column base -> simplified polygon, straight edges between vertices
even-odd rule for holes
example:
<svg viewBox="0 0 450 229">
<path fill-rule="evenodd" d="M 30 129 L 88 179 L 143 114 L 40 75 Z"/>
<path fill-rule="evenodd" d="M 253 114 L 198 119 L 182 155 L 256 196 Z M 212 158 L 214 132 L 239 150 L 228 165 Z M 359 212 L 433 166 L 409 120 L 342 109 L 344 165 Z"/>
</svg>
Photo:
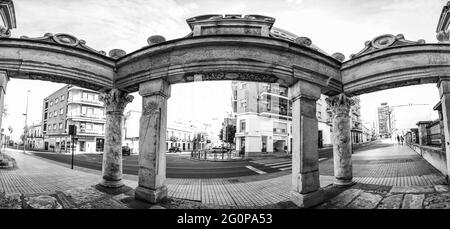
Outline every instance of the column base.
<svg viewBox="0 0 450 229">
<path fill-rule="evenodd" d="M 117 181 L 110 181 L 103 179 L 99 184 L 100 186 L 108 188 L 119 188 L 123 186 L 124 186 L 124 184 L 121 180 Z"/>
<path fill-rule="evenodd" d="M 320 188 L 319 190 L 310 193 L 304 194 L 299 193 L 295 191 L 291 191 L 291 193 L 290 200 L 295 203 L 298 207 L 305 208 L 307 208 L 315 206 L 325 201 L 325 195 L 323 189 Z"/>
<path fill-rule="evenodd" d="M 335 178 L 334 185 L 342 187 L 352 186 L 350 185 L 352 185 L 356 183 L 351 179 L 345 179 L 347 180 Z"/>
<path fill-rule="evenodd" d="M 163 186 L 155 190 L 139 186 L 139 187 L 136 188 L 135 193 L 135 198 L 141 200 L 151 203 L 157 203 L 161 201 L 163 199 L 167 197 L 168 190 L 166 186 Z"/>
</svg>

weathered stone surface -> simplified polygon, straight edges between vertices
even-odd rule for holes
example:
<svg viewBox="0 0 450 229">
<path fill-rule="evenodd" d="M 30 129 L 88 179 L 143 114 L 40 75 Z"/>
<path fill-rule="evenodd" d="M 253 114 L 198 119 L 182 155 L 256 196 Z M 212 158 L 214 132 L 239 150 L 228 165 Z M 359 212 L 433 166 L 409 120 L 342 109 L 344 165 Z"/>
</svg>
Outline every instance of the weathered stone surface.
<svg viewBox="0 0 450 229">
<path fill-rule="evenodd" d="M 381 201 L 377 208 L 380 209 L 399 209 L 402 203 L 403 195 L 404 194 L 396 194 L 387 197 Z"/>
<path fill-rule="evenodd" d="M 108 199 L 103 199 L 93 202 L 89 203 L 91 209 L 128 209 L 128 207 L 124 204 L 111 198 L 106 198 Z"/>
<path fill-rule="evenodd" d="M 85 204 L 85 203 L 97 200 L 106 196 L 107 195 L 103 193 L 95 189 L 95 188 L 90 187 L 88 188 L 80 188 L 69 190 L 63 192 L 67 197 L 71 198 L 71 199 L 75 204 L 80 205 Z"/>
<path fill-rule="evenodd" d="M 0 209 L 22 209 L 22 207 L 21 194 L 12 194 L 10 195 L 4 195 L 0 196 Z"/>
<path fill-rule="evenodd" d="M 104 102 L 106 113 L 105 136 L 105 144 L 103 158 L 103 164 L 102 169 L 103 179 L 100 185 L 107 187 L 116 188 L 123 186 L 122 179 L 122 138 L 123 112 L 127 104 L 131 102 L 134 98 L 134 97 L 124 92 L 117 89 L 113 89 L 108 92 L 100 95 L 100 100 Z"/>
<path fill-rule="evenodd" d="M 434 187 L 437 192 L 449 192 L 449 186 L 447 185 L 435 185 Z"/>
<path fill-rule="evenodd" d="M 164 184 L 166 177 L 166 152 L 165 154 L 166 142 L 167 110 L 167 101 L 170 96 L 170 85 L 165 80 L 149 81 L 140 85 L 139 94 L 143 96 L 142 109 L 142 115 L 140 119 L 139 144 L 139 157 L 138 186 L 135 192 L 135 197 L 139 199 L 153 203 L 165 198 L 167 195 L 167 189 Z"/>
<path fill-rule="evenodd" d="M 427 194 L 427 195 L 424 201 L 424 207 L 427 209 L 450 209 L 450 193 L 444 193 L 440 192 L 442 193 L 437 193 Z"/>
<path fill-rule="evenodd" d="M 351 107 L 354 103 L 353 99 L 350 98 L 343 94 L 331 97 L 328 97 L 326 101 L 332 110 L 333 116 L 333 126 L 332 137 L 333 147 L 334 169 L 335 178 L 336 178 L 335 184 L 337 185 L 344 186 L 352 184 L 352 162 L 351 157 L 353 152 L 352 148 L 351 137 L 351 118 L 350 113 Z"/>
<path fill-rule="evenodd" d="M 150 209 L 167 209 L 159 205 L 154 205 L 149 208 Z"/>
<path fill-rule="evenodd" d="M 47 195 L 39 195 L 41 196 L 29 197 L 25 198 L 26 204 L 32 208 L 33 209 L 62 209 L 62 205 L 58 203 L 57 199 L 54 197 Z"/>
<path fill-rule="evenodd" d="M 372 209 L 376 207 L 378 203 L 382 200 L 382 196 L 377 194 L 374 194 L 366 192 L 363 192 L 347 206 L 347 208 L 354 209 Z"/>
<path fill-rule="evenodd" d="M 307 208 L 312 207 L 318 205 L 323 202 L 325 197 L 324 193 L 322 189 L 318 189 L 317 191 L 305 194 L 301 194 L 295 191 L 291 191 L 291 193 L 290 200 L 299 207 L 303 208 Z"/>
<path fill-rule="evenodd" d="M 433 186 L 413 186 L 409 187 L 405 186 L 393 186 L 391 190 L 389 191 L 392 193 L 431 193 L 435 191 Z"/>
<path fill-rule="evenodd" d="M 404 197 L 402 205 L 402 209 L 421 209 L 423 208 L 423 204 L 425 197 L 425 195 L 423 194 L 406 194 Z"/>
<path fill-rule="evenodd" d="M 362 191 L 358 189 L 348 189 L 338 195 L 330 200 L 327 204 L 328 205 L 332 208 L 343 208 L 346 206 L 359 195 L 360 195 Z"/>
<path fill-rule="evenodd" d="M 124 199 L 130 197 L 124 194 L 118 194 L 120 195 L 116 195 L 111 198 L 118 201 L 120 201 Z"/>
</svg>

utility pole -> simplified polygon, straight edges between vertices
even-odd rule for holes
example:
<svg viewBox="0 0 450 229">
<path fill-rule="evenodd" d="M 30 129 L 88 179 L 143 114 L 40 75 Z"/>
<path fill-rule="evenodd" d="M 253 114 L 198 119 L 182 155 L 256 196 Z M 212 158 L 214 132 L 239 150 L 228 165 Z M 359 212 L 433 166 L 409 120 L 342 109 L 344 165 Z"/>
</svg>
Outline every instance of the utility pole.
<svg viewBox="0 0 450 229">
<path fill-rule="evenodd" d="M 22 115 L 25 115 L 25 121 L 24 132 L 23 145 L 24 143 L 23 150 L 24 154 L 26 150 L 27 133 L 27 124 L 28 108 L 28 103 L 30 90 L 28 90 L 27 93 L 26 111 L 26 113 Z"/>
</svg>

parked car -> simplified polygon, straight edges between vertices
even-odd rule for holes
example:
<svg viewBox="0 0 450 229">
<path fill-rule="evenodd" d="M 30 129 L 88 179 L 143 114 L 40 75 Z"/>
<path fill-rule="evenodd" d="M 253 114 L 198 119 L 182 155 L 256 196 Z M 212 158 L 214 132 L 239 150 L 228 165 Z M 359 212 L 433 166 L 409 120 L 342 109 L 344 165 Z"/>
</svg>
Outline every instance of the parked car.
<svg viewBox="0 0 450 229">
<path fill-rule="evenodd" d="M 181 152 L 180 148 L 178 147 L 172 147 L 169 149 L 169 153 L 170 151 L 171 153 L 173 152 L 177 153 L 175 152 Z"/>
<path fill-rule="evenodd" d="M 122 146 L 122 155 L 126 155 L 130 156 L 131 152 L 131 150 L 129 146 Z"/>
</svg>

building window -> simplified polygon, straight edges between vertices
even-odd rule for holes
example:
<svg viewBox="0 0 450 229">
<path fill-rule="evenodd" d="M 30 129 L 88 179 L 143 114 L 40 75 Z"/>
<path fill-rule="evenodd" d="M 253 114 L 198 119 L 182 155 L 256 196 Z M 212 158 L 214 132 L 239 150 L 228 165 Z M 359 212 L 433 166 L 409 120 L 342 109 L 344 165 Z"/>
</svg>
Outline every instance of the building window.
<svg viewBox="0 0 450 229">
<path fill-rule="evenodd" d="M 61 95 L 61 97 L 60 101 L 64 101 L 65 97 L 64 95 Z"/>
<path fill-rule="evenodd" d="M 53 124 L 53 129 L 56 130 L 57 128 L 56 124 Z"/>
<path fill-rule="evenodd" d="M 85 142 L 84 141 L 80 141 L 80 151 L 83 152 L 85 151 Z"/>
<path fill-rule="evenodd" d="M 54 111 L 54 117 L 56 117 L 58 113 L 57 111 Z"/>
<path fill-rule="evenodd" d="M 50 124 L 49 123 L 48 130 L 51 130 L 52 129 L 52 125 Z M 44 130 L 46 126 L 44 124 Z"/>
<path fill-rule="evenodd" d="M 52 117 L 53 113 L 54 112 L 50 112 L 49 115 L 50 119 Z"/>
<path fill-rule="evenodd" d="M 60 110 L 60 115 L 63 115 L 64 111 L 64 109 L 62 107 Z"/>
<path fill-rule="evenodd" d="M 244 82 L 245 83 L 241 83 L 240 87 L 241 85 L 241 89 L 245 89 L 246 87 L 246 83 Z"/>
<path fill-rule="evenodd" d="M 240 132 L 245 132 L 246 130 L 246 121 L 244 120 L 240 120 Z"/>
<path fill-rule="evenodd" d="M 241 104 L 241 108 L 245 108 L 247 105 L 247 100 L 245 99 L 241 99 L 240 104 Z"/>
<path fill-rule="evenodd" d="M 59 100 L 57 97 L 55 100 L 55 104 L 56 104 L 60 101 Z"/>
<path fill-rule="evenodd" d="M 53 106 L 53 101 L 50 101 L 50 107 Z"/>
<path fill-rule="evenodd" d="M 63 129 L 63 124 L 61 123 L 59 123 L 59 129 Z"/>
</svg>

